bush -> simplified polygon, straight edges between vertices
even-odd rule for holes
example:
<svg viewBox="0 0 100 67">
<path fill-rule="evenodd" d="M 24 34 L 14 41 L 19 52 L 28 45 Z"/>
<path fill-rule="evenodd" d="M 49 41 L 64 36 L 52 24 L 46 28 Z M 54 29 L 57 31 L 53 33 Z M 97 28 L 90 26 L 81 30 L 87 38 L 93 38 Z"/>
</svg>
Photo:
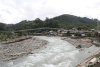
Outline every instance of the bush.
<svg viewBox="0 0 100 67">
<path fill-rule="evenodd" d="M 70 34 L 70 31 L 67 31 L 67 34 Z"/>
<path fill-rule="evenodd" d="M 27 34 L 27 32 L 23 31 L 21 32 L 20 33 L 19 31 L 18 36 L 22 36 L 22 35 L 26 36 Z"/>
<path fill-rule="evenodd" d="M 22 35 L 26 36 L 27 34 L 28 33 L 24 31 L 23 30 Z"/>
<path fill-rule="evenodd" d="M 87 36 L 91 36 L 92 34 L 92 32 L 90 32 L 86 33 Z"/>
<path fill-rule="evenodd" d="M 100 54 L 98 54 L 97 57 L 98 59 L 100 56 Z"/>
<path fill-rule="evenodd" d="M 8 33 L 1 33 L 0 36 L 0 41 L 6 40 L 8 38 L 12 38 L 10 37 L 15 38 L 20 37 L 16 34 Z"/>
<path fill-rule="evenodd" d="M 70 35 L 70 31 L 67 31 L 67 35 L 69 36 Z"/>
<path fill-rule="evenodd" d="M 79 32 L 75 33 L 75 36 L 81 36 L 81 33 L 77 33 Z"/>
</svg>

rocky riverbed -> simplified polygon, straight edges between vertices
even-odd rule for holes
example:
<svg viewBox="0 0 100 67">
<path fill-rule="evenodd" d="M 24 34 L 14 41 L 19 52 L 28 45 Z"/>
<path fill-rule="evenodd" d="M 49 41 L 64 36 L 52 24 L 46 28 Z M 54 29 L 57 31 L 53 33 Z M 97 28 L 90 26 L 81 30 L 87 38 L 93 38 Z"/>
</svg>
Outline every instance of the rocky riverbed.
<svg viewBox="0 0 100 67">
<path fill-rule="evenodd" d="M 88 48 L 92 46 L 93 44 L 92 45 L 92 40 L 85 38 L 81 38 L 75 39 L 68 37 L 62 37 L 61 39 L 66 41 L 77 47 L 77 46 L 81 45 L 82 48 Z"/>
<path fill-rule="evenodd" d="M 54 37 L 38 36 L 34 36 L 37 38 L 48 41 L 49 43 L 48 42 L 46 46 L 45 44 L 45 46 L 38 49 L 36 49 L 32 51 L 34 53 L 32 54 L 27 55 L 29 56 L 22 57 L 15 60 L 11 60 L 6 62 L 0 61 L 0 67 L 76 67 L 76 65 L 77 65 L 83 61 L 87 58 L 92 55 L 97 51 L 100 49 L 99 47 L 94 46 L 94 45 L 88 48 L 84 48 L 84 50 L 80 51 L 79 50 L 81 49 L 74 48 L 76 47 L 64 40 L 61 40 L 61 37 Z M 28 41 L 27 45 L 29 43 Z"/>
<path fill-rule="evenodd" d="M 32 54 L 32 51 L 41 47 L 47 44 L 49 42 L 45 40 L 43 40 L 35 37 L 31 37 L 33 38 L 25 40 L 19 42 L 11 43 L 8 44 L 0 43 L 0 62 L 2 60 L 3 61 L 7 61 L 15 59 L 23 56 L 27 56 L 28 54 Z"/>
</svg>

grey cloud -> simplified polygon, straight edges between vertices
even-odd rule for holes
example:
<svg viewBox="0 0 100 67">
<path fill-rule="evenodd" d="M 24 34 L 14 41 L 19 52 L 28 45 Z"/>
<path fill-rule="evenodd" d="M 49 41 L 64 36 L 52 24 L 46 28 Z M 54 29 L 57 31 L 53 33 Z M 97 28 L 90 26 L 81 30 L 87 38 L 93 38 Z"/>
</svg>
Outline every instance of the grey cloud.
<svg viewBox="0 0 100 67">
<path fill-rule="evenodd" d="M 81 2 L 82 1 L 76 0 L 80 2 L 80 3 L 77 3 L 76 1 L 72 0 L 70 2 L 67 0 L 58 0 L 60 1 L 56 0 L 9 0 L 9 2 L 6 1 L 8 0 L 4 0 L 4 2 L 2 3 L 4 6 L 3 8 L 4 10 L 9 12 L 10 13 L 12 14 L 10 16 L 9 14 L 7 18 L 5 14 L 1 14 L 3 15 L 3 19 L 5 19 L 8 23 L 17 23 L 22 20 L 33 20 L 37 18 L 39 18 L 43 20 L 47 17 L 51 18 L 55 16 L 57 16 L 63 14 L 71 14 L 81 16 L 86 16 L 91 17 L 92 15 L 92 18 L 95 14 L 92 13 L 98 13 L 95 11 L 96 12 L 92 12 L 93 9 L 94 10 L 96 6 L 98 10 L 98 4 L 100 7 L 99 3 L 95 3 L 94 5 L 94 3 L 90 5 L 88 5 L 88 3 L 85 5 L 84 6 L 85 0 L 84 3 L 81 4 Z M 73 5 L 69 4 L 73 1 L 76 3 L 73 3 Z M 89 13 L 90 11 L 91 11 L 91 13 Z M 77 5 L 78 4 L 80 5 Z M 85 10 L 87 11 L 84 11 Z M 9 19 L 9 22 L 8 21 Z"/>
</svg>

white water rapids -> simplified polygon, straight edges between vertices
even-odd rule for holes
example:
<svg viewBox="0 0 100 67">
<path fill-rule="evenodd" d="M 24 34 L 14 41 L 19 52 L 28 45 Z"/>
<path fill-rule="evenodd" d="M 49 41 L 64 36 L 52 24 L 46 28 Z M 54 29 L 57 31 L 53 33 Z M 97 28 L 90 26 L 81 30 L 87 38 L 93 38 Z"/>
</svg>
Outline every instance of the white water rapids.
<svg viewBox="0 0 100 67">
<path fill-rule="evenodd" d="M 100 49 L 99 47 L 97 47 L 93 46 L 89 48 L 85 48 L 83 51 L 79 51 L 79 49 L 75 48 L 76 47 L 72 45 L 66 41 L 60 39 L 62 38 L 58 37 L 52 37 L 40 36 L 36 36 L 36 37 L 49 41 L 49 43 L 43 47 L 39 49 L 33 51 L 33 54 L 30 54 L 29 56 L 21 58 L 15 59 L 17 60 L 13 60 L 6 62 L 4 62 L 0 61 L 0 67 L 75 67 L 75 66 L 83 61 L 94 53 Z"/>
</svg>

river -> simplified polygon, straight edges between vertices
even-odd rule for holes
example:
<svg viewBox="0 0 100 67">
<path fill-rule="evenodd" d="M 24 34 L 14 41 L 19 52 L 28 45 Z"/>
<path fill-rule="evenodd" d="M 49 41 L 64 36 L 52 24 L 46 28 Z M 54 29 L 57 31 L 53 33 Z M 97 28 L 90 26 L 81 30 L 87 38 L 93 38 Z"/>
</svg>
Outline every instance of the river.
<svg viewBox="0 0 100 67">
<path fill-rule="evenodd" d="M 85 49 L 81 51 L 74 46 L 67 42 L 68 41 L 61 40 L 61 37 L 54 37 L 38 36 L 34 36 L 37 37 L 41 39 L 47 40 L 49 43 L 43 47 L 39 49 L 33 51 L 33 54 L 28 55 L 30 56 L 21 57 L 23 58 L 18 58 L 18 59 L 5 62 L 0 61 L 0 67 L 75 67 L 75 66 L 83 61 L 94 53 L 100 49 L 99 47 L 97 47 L 93 46 L 89 48 L 85 48 Z"/>
</svg>

